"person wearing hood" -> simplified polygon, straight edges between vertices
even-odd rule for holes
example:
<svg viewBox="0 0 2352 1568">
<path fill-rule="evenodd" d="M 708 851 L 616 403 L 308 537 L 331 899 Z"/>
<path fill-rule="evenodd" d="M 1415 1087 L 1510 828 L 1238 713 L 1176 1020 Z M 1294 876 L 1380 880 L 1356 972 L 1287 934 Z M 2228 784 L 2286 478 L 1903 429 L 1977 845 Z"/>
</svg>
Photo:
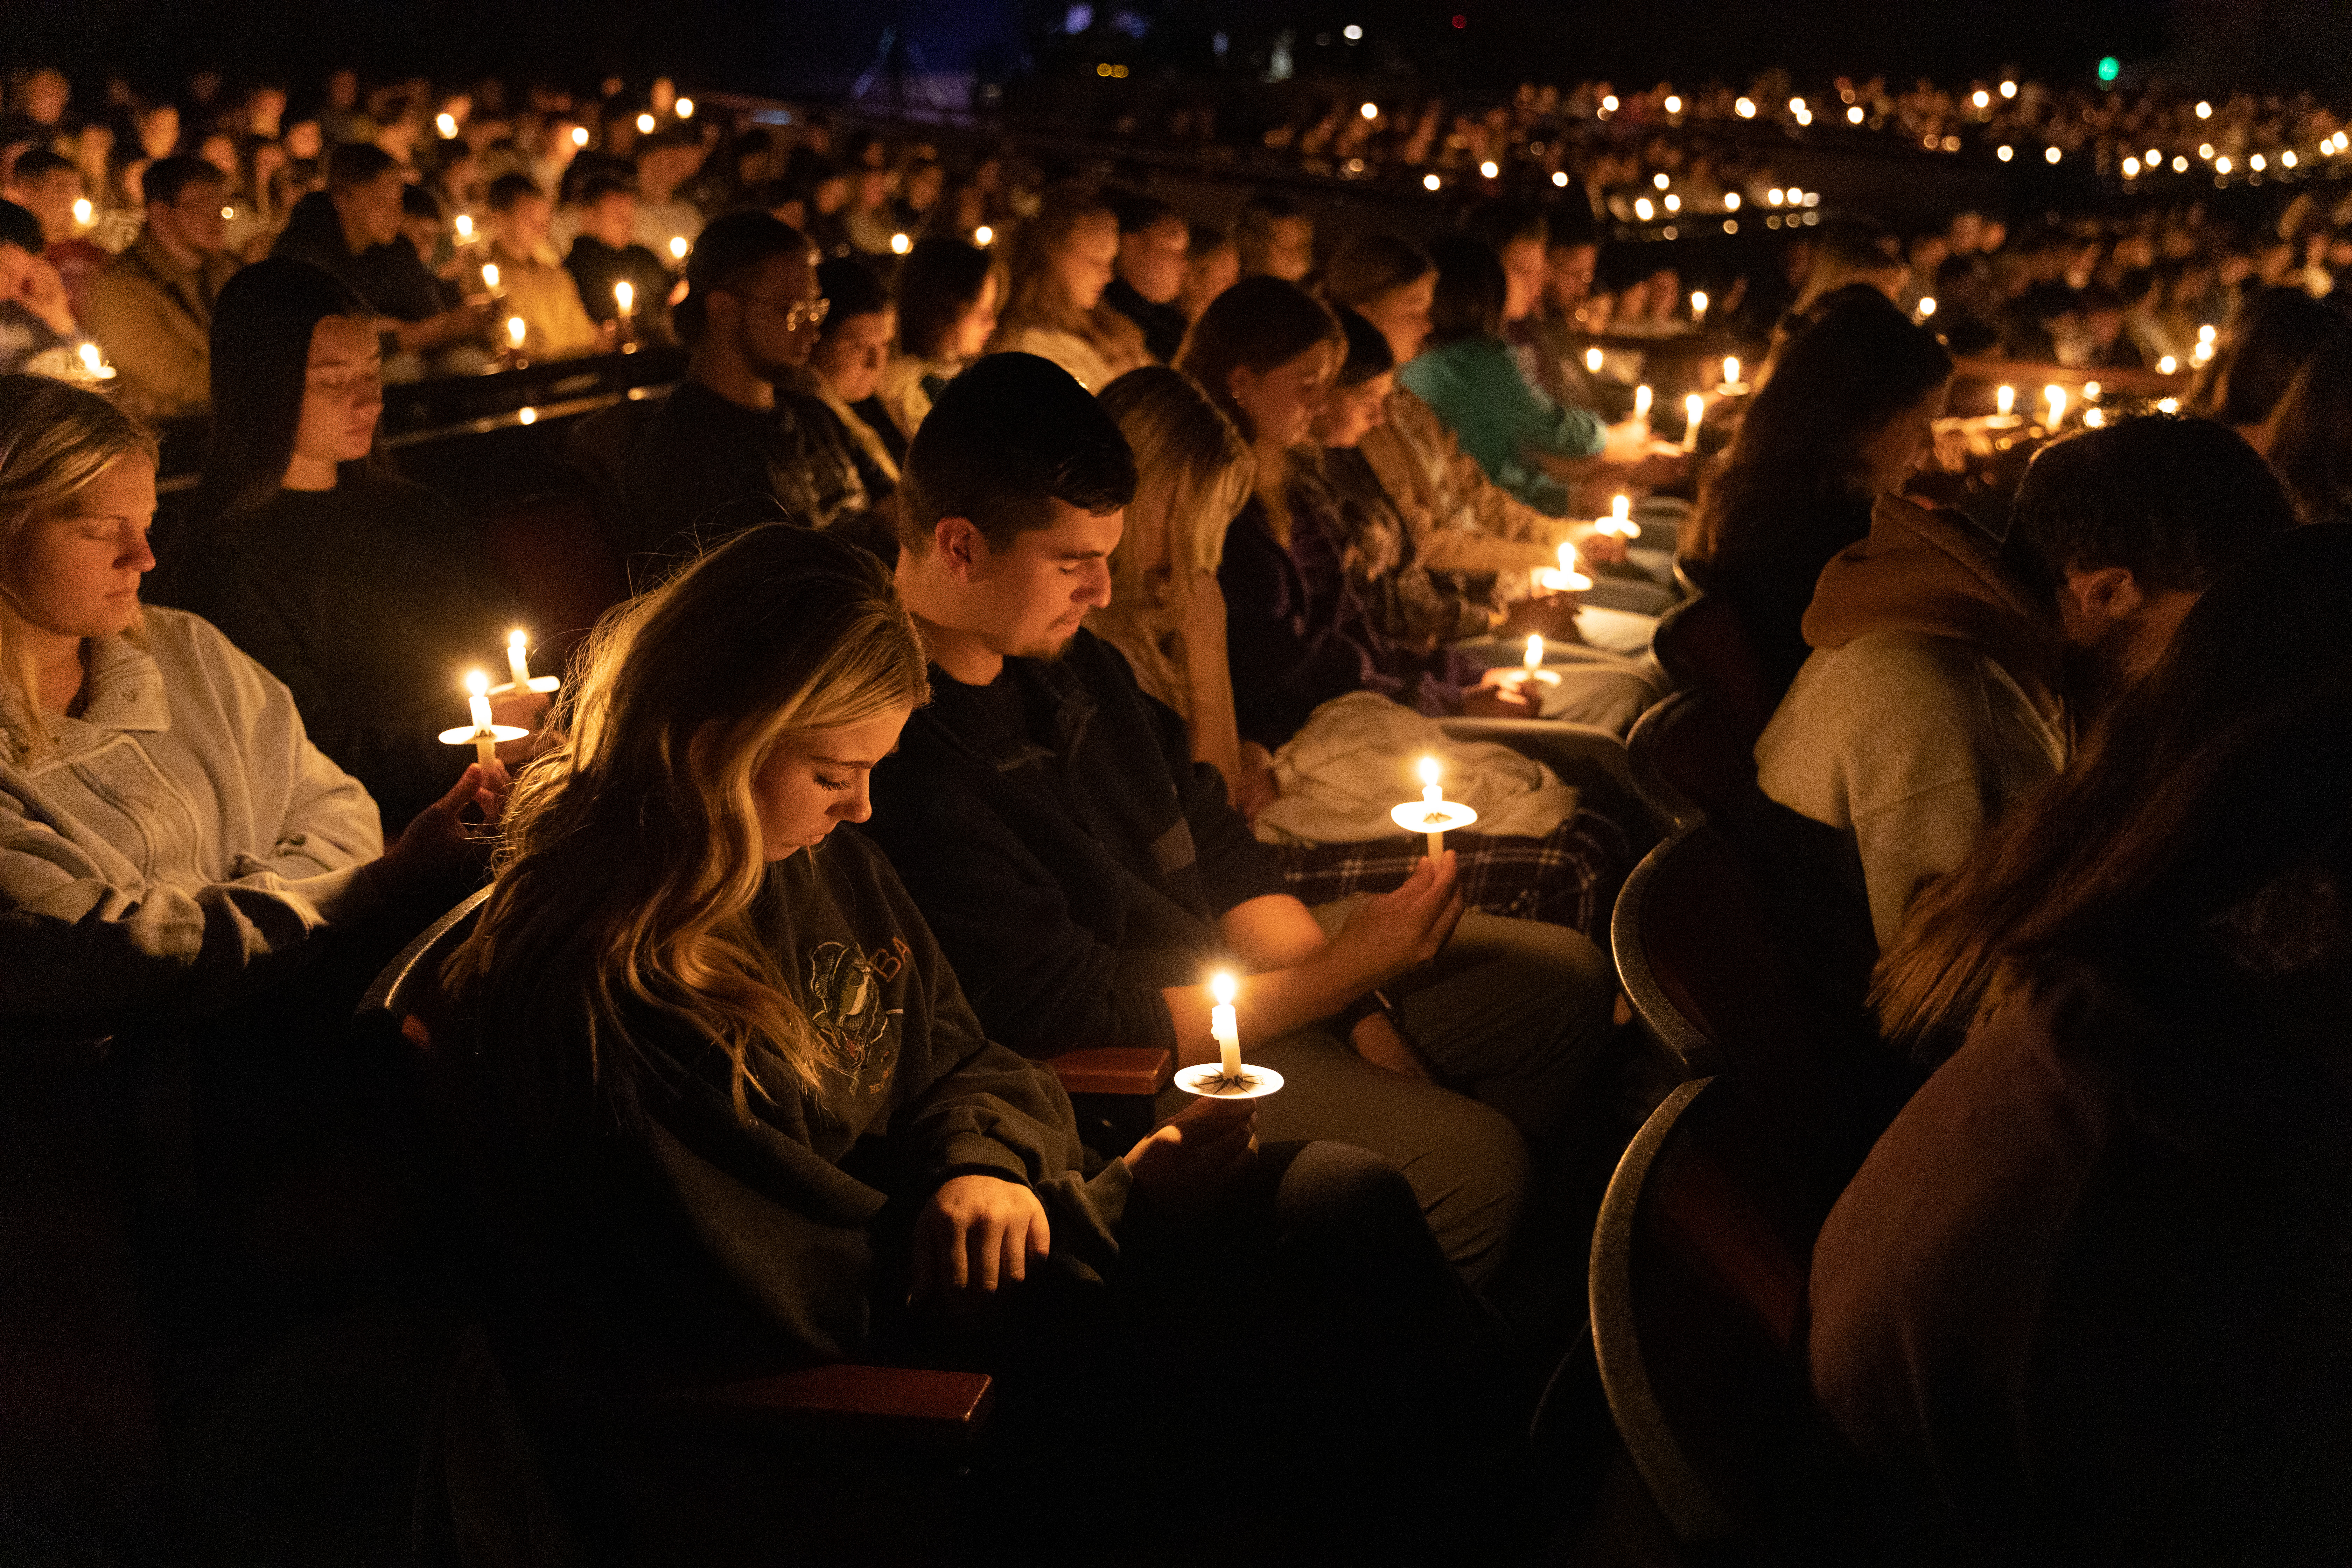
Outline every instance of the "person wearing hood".
<svg viewBox="0 0 2352 1568">
<path fill-rule="evenodd" d="M 2221 569 L 2294 523 L 2288 499 L 2252 448 L 2227 428 L 2207 421 L 2150 416 L 2071 436 L 2039 453 L 2021 484 L 2009 541 L 1999 547 L 1962 515 L 1888 493 L 1875 502 L 1868 536 L 1829 562 L 1801 625 L 1811 653 L 1755 749 L 1762 791 L 1780 805 L 1837 833 L 1879 948 L 1889 945 L 1921 887 L 1963 863 L 1989 827 L 2065 765 L 2071 734 L 2112 694 L 2157 665 L 2181 619 Z"/>
</svg>

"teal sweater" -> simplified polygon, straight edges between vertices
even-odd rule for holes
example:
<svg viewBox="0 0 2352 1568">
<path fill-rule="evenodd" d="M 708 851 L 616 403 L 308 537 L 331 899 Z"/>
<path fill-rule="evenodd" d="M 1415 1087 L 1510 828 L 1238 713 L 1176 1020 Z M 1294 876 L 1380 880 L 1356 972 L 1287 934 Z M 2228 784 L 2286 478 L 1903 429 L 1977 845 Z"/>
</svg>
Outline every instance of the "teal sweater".
<svg viewBox="0 0 2352 1568">
<path fill-rule="evenodd" d="M 1558 516 L 1566 510 L 1566 487 L 1537 466 L 1528 454 L 1542 452 L 1570 458 L 1596 456 L 1603 447 L 1602 426 L 1588 410 L 1563 407 L 1527 383 L 1507 344 L 1495 338 L 1471 338 L 1428 350 L 1400 369 L 1399 381 L 1426 403 L 1456 433 L 1462 448 L 1472 456 L 1494 482 L 1536 508 Z"/>
</svg>

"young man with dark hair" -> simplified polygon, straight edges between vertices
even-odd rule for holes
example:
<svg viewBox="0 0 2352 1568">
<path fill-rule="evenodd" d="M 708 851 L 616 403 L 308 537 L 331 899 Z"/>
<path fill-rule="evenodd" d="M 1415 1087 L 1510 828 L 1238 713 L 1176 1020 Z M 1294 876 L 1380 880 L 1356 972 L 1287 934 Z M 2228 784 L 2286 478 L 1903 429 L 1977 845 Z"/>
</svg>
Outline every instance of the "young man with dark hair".
<svg viewBox="0 0 2352 1568">
<path fill-rule="evenodd" d="M 149 416 L 174 415 L 209 404 L 209 339 L 214 301 L 239 263 L 225 250 L 226 179 L 215 166 L 194 155 L 180 154 L 151 163 L 142 176 L 145 219 L 139 239 L 100 270 L 91 283 L 84 323 L 120 374 L 120 398 L 135 411 Z"/>
<path fill-rule="evenodd" d="M 33 213 L 39 222 L 45 245 L 32 253 L 55 268 L 77 310 L 86 303 L 89 280 L 111 259 L 111 254 L 80 231 L 73 205 L 86 195 L 81 171 L 69 160 L 45 145 L 26 152 L 15 164 L 8 190 L 14 200 Z"/>
<path fill-rule="evenodd" d="M 633 440 L 617 476 L 616 538 L 638 576 L 698 544 L 782 515 L 808 526 L 845 528 L 859 542 L 887 553 L 893 546 L 887 517 L 869 517 L 871 500 L 822 402 L 793 387 L 814 346 L 828 305 L 817 287 L 814 253 L 804 235 L 761 211 L 726 214 L 706 227 L 687 268 L 688 293 L 675 311 L 676 324 L 691 352 L 685 378 Z M 593 447 L 609 441 L 638 410 L 625 407 L 585 423 L 574 448 L 592 468 L 599 463 Z"/>
<path fill-rule="evenodd" d="M 513 171 L 491 182 L 487 194 L 488 257 L 499 268 L 500 295 L 493 308 L 499 330 L 517 318 L 526 324 L 521 349 L 533 360 L 572 358 L 596 353 L 605 345 L 605 334 L 588 311 L 572 275 L 554 261 L 550 237 L 554 204 L 531 175 Z"/>
<path fill-rule="evenodd" d="M 2228 428 L 2207 421 L 2147 416 L 2078 434 L 2044 448 L 2027 469 L 2007 544 L 1999 551 L 1963 517 L 1889 494 L 1878 500 L 1868 538 L 1830 563 L 1801 626 L 1812 651 L 1756 747 L 1759 784 L 1772 800 L 1836 832 L 1880 948 L 1891 942 L 1921 886 L 1961 863 L 1992 823 L 2064 765 L 2071 739 L 2112 693 L 2155 666 L 2187 612 L 2222 569 L 2294 524 L 2291 503 L 2259 456 Z"/>
<path fill-rule="evenodd" d="M 1286 1089 L 1259 1106 L 1268 1140 L 1329 1139 L 1380 1152 L 1407 1173 L 1446 1252 L 1473 1283 L 1486 1281 L 1506 1256 L 1526 1194 L 1528 1141 L 1552 1140 L 1608 1038 L 1614 978 L 1591 944 L 1567 929 L 1464 914 L 1452 855 L 1424 864 L 1395 892 L 1312 910 L 1286 892 L 1276 860 L 1227 801 L 1216 771 L 1193 763 L 1181 721 L 1140 691 L 1122 656 L 1081 626 L 1109 596 L 1108 562 L 1137 475 L 1119 428 L 1069 374 L 1035 355 L 984 357 L 950 384 L 915 437 L 905 474 L 898 583 L 930 650 L 934 697 L 905 730 L 900 754 L 875 771 L 870 826 L 940 939 L 990 1036 L 1037 1058 L 1081 1046 L 1168 1047 L 1184 1066 L 1212 1060 L 1210 972 L 1234 970 L 1244 1058 L 1285 1074 Z"/>
<path fill-rule="evenodd" d="M 487 306 L 446 307 L 438 283 L 402 233 L 404 175 L 400 164 L 381 149 L 365 142 L 334 145 L 327 160 L 327 189 L 310 193 L 298 202 L 271 255 L 316 264 L 353 288 L 377 314 L 378 331 L 403 353 L 424 354 L 481 339 L 491 320 Z"/>
<path fill-rule="evenodd" d="M 1164 202 L 1137 191 L 1115 190 L 1105 193 L 1118 225 L 1119 247 L 1114 265 L 1116 274 L 1102 298 L 1143 330 L 1147 350 L 1162 363 L 1172 362 L 1190 322 L 1174 302 L 1184 290 L 1191 228 L 1184 219 Z"/>
<path fill-rule="evenodd" d="M 575 211 L 579 228 L 563 262 L 591 318 L 601 323 L 618 321 L 621 314 L 616 286 L 626 282 L 631 291 L 630 325 L 635 341 L 665 343 L 675 342 L 667 297 L 675 279 L 662 259 L 651 249 L 633 240 L 637 195 L 625 178 L 614 174 L 599 174 L 584 182 Z"/>
</svg>

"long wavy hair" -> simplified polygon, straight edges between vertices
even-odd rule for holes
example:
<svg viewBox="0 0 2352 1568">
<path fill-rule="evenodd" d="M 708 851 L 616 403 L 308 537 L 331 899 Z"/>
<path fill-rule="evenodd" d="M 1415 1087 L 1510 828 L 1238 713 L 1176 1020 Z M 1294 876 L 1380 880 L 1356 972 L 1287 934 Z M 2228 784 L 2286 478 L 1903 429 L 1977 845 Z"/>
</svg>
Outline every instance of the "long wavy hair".
<svg viewBox="0 0 2352 1568">
<path fill-rule="evenodd" d="M 752 781 L 785 737 L 855 724 L 928 700 L 925 650 L 887 570 L 874 556 L 814 531 L 780 523 L 742 532 L 599 623 L 557 716 L 566 740 L 521 775 L 507 804 L 493 890 L 470 941 L 453 956 L 446 979 L 491 1037 L 516 1043 L 544 1107 L 588 1084 L 625 1115 L 634 1113 L 644 1065 L 636 1037 L 663 1020 L 712 1041 L 731 1063 L 730 1099 L 747 1120 L 751 1092 L 767 1093 L 751 1064 L 754 1052 L 772 1053 L 803 1092 L 819 1087 L 820 1047 L 789 964 L 765 942 L 751 918 L 768 873 Z"/>
<path fill-rule="evenodd" d="M 50 744 L 45 725 L 38 721 L 37 681 L 19 627 L 27 617 L 18 596 L 25 531 L 34 519 L 53 513 L 123 457 L 139 455 L 154 463 L 159 451 L 154 433 L 103 396 L 40 375 L 0 374 L 0 673 L 34 721 L 20 740 L 25 760 L 47 755 Z"/>
<path fill-rule="evenodd" d="M 1979 1018 L 2060 962 L 2088 962 L 2155 1000 L 2194 992 L 2219 955 L 2239 972 L 2286 973 L 2343 953 L 2352 869 L 2352 625 L 2342 607 L 2352 594 L 2352 526 L 2331 524 L 2288 531 L 2222 578 L 2189 614 L 2163 661 L 2101 718 L 2074 765 L 1993 828 L 1961 868 L 1927 889 L 1877 967 L 1872 999 L 1885 1034 L 1923 1061 L 1940 1058 Z"/>
<path fill-rule="evenodd" d="M 1108 354 L 1138 355 L 1141 346 L 1141 331 L 1109 304 L 1107 294 L 1089 310 L 1079 310 L 1066 296 L 1055 263 L 1062 249 L 1083 226 L 1107 224 L 1116 230 L 1117 214 L 1105 197 L 1091 186 L 1068 182 L 1047 188 L 1035 213 L 1019 224 L 1010 244 L 1007 261 L 1008 283 L 993 345 L 1011 343 L 1024 329 L 1038 328 L 1075 332 Z"/>
</svg>

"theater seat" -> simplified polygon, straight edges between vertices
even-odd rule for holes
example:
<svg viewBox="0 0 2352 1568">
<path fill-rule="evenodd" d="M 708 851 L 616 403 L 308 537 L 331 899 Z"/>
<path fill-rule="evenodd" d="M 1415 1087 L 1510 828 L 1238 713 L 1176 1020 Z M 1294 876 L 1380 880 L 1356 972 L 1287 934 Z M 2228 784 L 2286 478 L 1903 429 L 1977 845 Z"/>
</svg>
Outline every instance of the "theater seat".
<svg viewBox="0 0 2352 1568">
<path fill-rule="evenodd" d="M 1732 742 L 1749 754 L 1778 706 L 1779 697 L 1754 652 L 1745 627 L 1728 601 L 1701 593 L 1662 616 L 1651 644 L 1653 655 L 1678 686 L 1701 692 L 1716 704 L 1718 720 Z"/>
<path fill-rule="evenodd" d="M 1809 1255 L 1828 1205 L 1811 1194 L 1791 1194 L 1780 1179 L 1779 1153 L 1786 1133 L 1727 1079 L 1703 1078 L 1675 1088 L 1626 1149 L 1606 1194 L 1591 1253 L 1590 1312 L 1600 1377 L 1626 1457 L 1655 1513 L 1647 1521 L 1622 1509 L 1596 1532 L 1624 1537 L 1662 1522 L 1674 1562 L 1811 1564 L 1899 1561 L 1881 1553 L 1883 1529 L 1853 1463 L 1811 1400 L 1803 1372 L 1801 1338 Z"/>
</svg>

